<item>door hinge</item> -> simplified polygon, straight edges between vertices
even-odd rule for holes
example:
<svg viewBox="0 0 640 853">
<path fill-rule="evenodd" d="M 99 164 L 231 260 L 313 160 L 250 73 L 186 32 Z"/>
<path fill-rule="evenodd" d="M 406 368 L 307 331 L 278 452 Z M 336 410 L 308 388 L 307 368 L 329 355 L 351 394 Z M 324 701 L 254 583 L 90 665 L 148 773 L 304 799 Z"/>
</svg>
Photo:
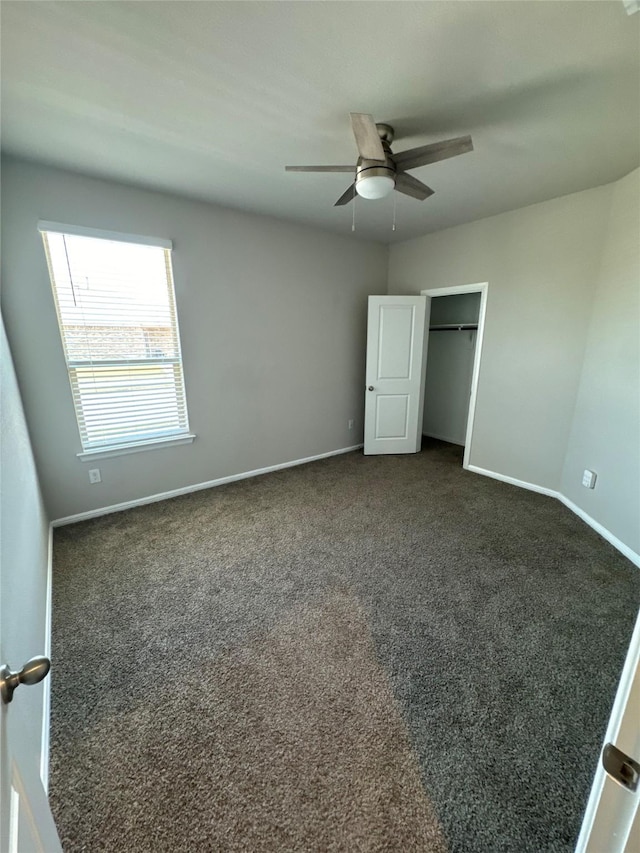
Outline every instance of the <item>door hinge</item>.
<svg viewBox="0 0 640 853">
<path fill-rule="evenodd" d="M 605 746 L 602 753 L 602 763 L 604 768 L 608 775 L 625 788 L 633 793 L 637 790 L 640 777 L 640 764 L 609 742 Z"/>
</svg>

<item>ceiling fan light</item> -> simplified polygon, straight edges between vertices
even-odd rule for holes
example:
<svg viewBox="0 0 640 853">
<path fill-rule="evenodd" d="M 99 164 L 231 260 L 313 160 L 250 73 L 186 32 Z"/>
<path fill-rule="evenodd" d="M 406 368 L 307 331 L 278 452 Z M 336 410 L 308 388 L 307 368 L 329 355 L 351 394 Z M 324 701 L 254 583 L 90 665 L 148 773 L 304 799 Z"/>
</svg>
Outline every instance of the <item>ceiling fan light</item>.
<svg viewBox="0 0 640 853">
<path fill-rule="evenodd" d="M 356 192 L 362 197 L 368 199 L 380 199 L 385 197 L 393 191 L 395 184 L 394 178 L 386 175 L 373 175 L 359 178 L 356 183 Z"/>
</svg>

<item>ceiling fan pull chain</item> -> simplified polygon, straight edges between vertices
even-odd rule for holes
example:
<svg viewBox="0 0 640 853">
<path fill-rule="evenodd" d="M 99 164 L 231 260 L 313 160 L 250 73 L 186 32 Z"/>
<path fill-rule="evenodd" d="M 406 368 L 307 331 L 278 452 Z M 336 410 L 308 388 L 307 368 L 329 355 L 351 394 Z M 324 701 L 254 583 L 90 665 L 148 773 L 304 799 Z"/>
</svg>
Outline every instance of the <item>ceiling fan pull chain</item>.
<svg viewBox="0 0 640 853">
<path fill-rule="evenodd" d="M 392 231 L 396 231 L 396 216 L 397 196 L 395 192 L 393 194 L 393 216 Z"/>
<path fill-rule="evenodd" d="M 352 227 L 351 229 L 353 233 L 356 230 L 355 219 L 356 203 L 357 195 L 354 195 L 352 209 Z"/>
</svg>

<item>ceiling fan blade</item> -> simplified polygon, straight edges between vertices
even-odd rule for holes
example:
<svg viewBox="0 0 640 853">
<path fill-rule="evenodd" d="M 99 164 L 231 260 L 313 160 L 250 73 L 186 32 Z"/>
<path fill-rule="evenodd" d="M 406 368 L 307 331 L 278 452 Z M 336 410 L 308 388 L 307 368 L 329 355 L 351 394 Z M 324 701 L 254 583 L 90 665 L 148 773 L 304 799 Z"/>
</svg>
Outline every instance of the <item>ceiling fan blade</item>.
<svg viewBox="0 0 640 853">
<path fill-rule="evenodd" d="M 374 121 L 372 116 L 368 114 L 354 113 L 350 113 L 353 130 L 359 154 L 364 159 L 383 161 L 385 160 L 385 153 Z"/>
<path fill-rule="evenodd" d="M 345 166 L 341 165 L 321 165 L 317 166 L 285 166 L 285 171 L 296 172 L 348 172 L 355 173 L 356 169 L 354 165 Z"/>
<path fill-rule="evenodd" d="M 404 173 L 397 173 L 396 177 L 395 190 L 419 200 L 424 200 L 435 193 L 432 189 L 412 176 Z"/>
<path fill-rule="evenodd" d="M 399 170 L 404 171 L 433 163 L 469 152 L 474 149 L 470 135 L 430 144 L 398 153 L 393 155 L 394 162 Z"/>
<path fill-rule="evenodd" d="M 351 201 L 356 195 L 355 181 L 343 194 L 337 201 L 333 206 L 340 206 L 345 205 Z"/>
</svg>

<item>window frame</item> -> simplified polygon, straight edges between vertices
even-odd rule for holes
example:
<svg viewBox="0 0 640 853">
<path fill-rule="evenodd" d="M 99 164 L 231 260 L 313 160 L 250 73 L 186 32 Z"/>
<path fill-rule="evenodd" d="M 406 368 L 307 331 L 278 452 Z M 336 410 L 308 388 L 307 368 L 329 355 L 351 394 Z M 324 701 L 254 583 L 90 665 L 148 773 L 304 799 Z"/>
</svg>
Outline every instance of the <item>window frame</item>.
<svg viewBox="0 0 640 853">
<path fill-rule="evenodd" d="M 43 247 L 49 275 L 51 290 L 72 398 L 72 403 L 82 450 L 75 455 L 80 461 L 111 457 L 184 444 L 192 443 L 196 436 L 190 429 L 184 375 L 184 369 L 171 253 L 173 248 L 173 242 L 167 239 L 124 233 L 41 220 L 37 226 L 43 241 Z M 48 234 L 76 236 L 164 249 L 170 312 L 173 326 L 169 327 L 174 335 L 177 351 L 175 356 L 120 359 L 81 360 L 69 358 L 65 333 L 65 324 L 62 319 L 59 301 L 59 294 L 49 249 Z M 110 365 L 117 366 L 173 365 L 179 372 L 178 380 L 174 382 L 174 388 L 182 393 L 176 411 L 179 418 L 181 406 L 184 412 L 184 428 L 171 432 L 164 433 L 157 431 L 139 439 L 127 440 L 125 432 L 123 440 L 91 446 L 84 423 L 86 411 L 83 407 L 78 381 L 78 371 L 84 368 L 91 370 L 92 366 L 98 364 L 107 369 Z"/>
</svg>

